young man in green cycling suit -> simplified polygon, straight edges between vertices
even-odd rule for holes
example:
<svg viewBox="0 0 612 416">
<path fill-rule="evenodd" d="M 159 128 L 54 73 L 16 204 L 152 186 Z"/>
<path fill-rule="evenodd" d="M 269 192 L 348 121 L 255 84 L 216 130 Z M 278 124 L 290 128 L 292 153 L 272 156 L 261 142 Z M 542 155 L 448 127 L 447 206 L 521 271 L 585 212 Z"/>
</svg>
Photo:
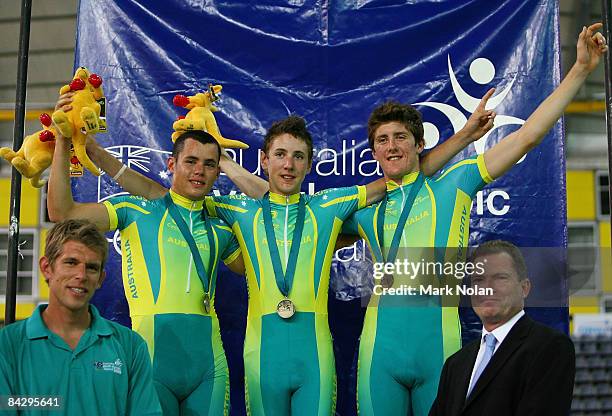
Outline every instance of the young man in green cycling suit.
<svg viewBox="0 0 612 416">
<path fill-rule="evenodd" d="M 133 327 L 147 342 L 152 359 L 154 383 L 165 415 L 223 415 L 229 412 L 229 382 L 227 366 L 214 305 L 214 295 L 216 283 L 217 261 L 221 259 L 234 271 L 242 274 L 244 269 L 238 245 L 230 228 L 221 220 L 203 215 L 203 201 L 219 174 L 219 144 L 207 132 L 186 132 L 177 139 L 167 167 L 173 174 L 172 188 L 165 197 L 149 200 L 133 195 L 113 197 L 101 203 L 75 203 L 72 197 L 68 175 L 69 141 L 61 136 L 57 138 L 49 186 L 48 203 L 50 218 L 56 222 L 70 217 L 88 219 L 104 231 L 120 229 L 122 242 L 122 270 L 125 294 L 129 304 Z M 116 165 L 119 161 L 111 160 L 107 172 L 123 173 Z M 70 97 L 63 97 L 58 103 L 58 107 L 69 106 Z M 95 153 L 95 144 L 88 148 L 91 154 Z"/>
<path fill-rule="evenodd" d="M 550 128 L 554 125 L 606 50 L 605 39 L 596 31 L 602 24 L 596 24 L 583 30 L 579 37 L 576 63 L 556 90 L 537 108 L 520 129 L 504 138 L 482 155 L 461 161 L 451 166 L 437 179 L 422 179 L 419 156 L 424 146 L 422 121 L 419 113 L 410 106 L 397 103 L 387 103 L 375 109 L 368 120 L 368 138 L 375 159 L 379 162 L 387 181 L 387 195 L 384 201 L 356 213 L 345 225 L 343 231 L 357 233 L 367 240 L 375 260 L 380 263 L 393 262 L 396 250 L 396 258 L 419 262 L 424 252 L 425 259 L 440 263 L 464 261 L 469 236 L 469 217 L 472 196 L 483 186 L 507 172 L 530 150 L 539 144 Z M 396 289 L 412 279 L 396 275 L 375 281 L 374 292 L 367 311 L 360 341 L 358 375 L 358 407 L 360 415 L 377 416 L 401 414 L 426 415 L 436 395 L 439 376 L 445 359 L 460 348 L 460 328 L 456 307 L 441 307 L 441 298 L 434 296 L 395 296 L 382 290 L 390 288 Z M 437 285 L 429 276 L 422 276 L 423 283 Z M 416 193 L 412 203 L 408 199 L 414 187 Z M 404 227 L 399 221 L 406 210 Z M 480 102 L 483 107 L 492 91 Z M 414 288 L 420 283 L 418 279 L 411 282 Z M 449 280 L 443 282 L 455 285 L 460 282 Z"/>
</svg>

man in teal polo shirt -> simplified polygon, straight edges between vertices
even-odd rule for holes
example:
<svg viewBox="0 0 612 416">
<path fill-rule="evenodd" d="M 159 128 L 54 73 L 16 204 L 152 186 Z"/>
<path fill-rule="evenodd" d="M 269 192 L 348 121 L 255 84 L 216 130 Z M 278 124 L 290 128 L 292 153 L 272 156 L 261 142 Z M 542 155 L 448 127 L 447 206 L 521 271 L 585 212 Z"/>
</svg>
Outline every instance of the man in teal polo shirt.
<svg viewBox="0 0 612 416">
<path fill-rule="evenodd" d="M 47 413 L 73 415 L 162 415 L 161 409 L 152 381 L 150 360 L 146 344 L 140 336 L 129 329 L 101 317 L 97 309 L 88 302 L 104 280 L 103 266 L 107 256 L 107 241 L 92 223 L 81 220 L 68 220 L 55 225 L 47 235 L 45 254 L 40 260 L 40 267 L 49 286 L 49 305 L 39 305 L 30 318 L 8 326 L 0 331 L 0 414 L 36 414 Z"/>
</svg>

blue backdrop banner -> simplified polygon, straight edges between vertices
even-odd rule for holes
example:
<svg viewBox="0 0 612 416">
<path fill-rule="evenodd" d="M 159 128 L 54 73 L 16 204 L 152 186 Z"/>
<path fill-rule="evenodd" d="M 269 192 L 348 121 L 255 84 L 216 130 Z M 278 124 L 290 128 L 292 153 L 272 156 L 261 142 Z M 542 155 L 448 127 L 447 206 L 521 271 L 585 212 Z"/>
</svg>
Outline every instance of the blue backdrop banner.
<svg viewBox="0 0 612 416">
<path fill-rule="evenodd" d="M 191 95 L 207 89 L 209 83 L 222 85 L 216 118 L 223 136 L 248 142 L 250 149 L 232 152 L 238 162 L 250 171 L 261 175 L 258 152 L 269 124 L 292 113 L 304 116 L 315 141 L 314 165 L 301 190 L 311 192 L 330 187 L 367 183 L 382 174 L 368 147 L 366 129 L 367 116 L 375 106 L 390 99 L 416 105 L 424 115 L 426 146 L 429 150 L 459 130 L 488 88 L 498 89 L 488 105 L 498 113 L 494 129 L 453 160 L 484 152 L 505 135 L 517 129 L 560 81 L 558 4 L 547 0 L 507 1 L 347 0 L 343 1 L 273 0 L 253 2 L 186 0 L 80 0 L 75 64 L 85 66 L 104 79 L 108 133 L 98 135 L 97 140 L 130 167 L 168 186 L 170 181 L 165 162 L 172 146 L 172 123 L 187 111 L 172 104 L 175 94 Z M 561 123 L 557 123 L 541 144 L 506 175 L 477 194 L 472 208 L 470 244 L 500 237 L 523 247 L 565 247 L 567 242 L 565 191 L 565 172 Z M 341 415 L 354 412 L 354 348 L 361 326 L 360 298 L 369 295 L 368 265 L 363 243 L 356 243 L 354 249 L 344 250 L 333 264 L 330 303 L 330 324 L 335 335 L 339 383 L 338 408 Z M 217 302 L 232 379 L 232 413 L 242 414 L 242 352 L 247 298 L 245 283 L 224 269 L 218 279 Z M 121 277 L 119 236 L 108 234 L 115 249 L 107 267 L 108 278 L 94 300 L 105 316 L 129 325 L 129 317 Z M 74 181 L 75 198 L 81 201 L 101 201 L 122 192 L 106 175 L 96 178 L 88 174 Z M 567 310 L 561 302 L 550 308 L 533 308 L 530 315 L 556 328 L 567 331 Z M 563 271 L 545 286 L 559 299 L 567 299 L 566 278 Z M 469 310 L 462 315 L 465 339 L 478 324 Z M 222 175 L 214 190 L 222 194 L 236 191 L 230 181 Z"/>
</svg>

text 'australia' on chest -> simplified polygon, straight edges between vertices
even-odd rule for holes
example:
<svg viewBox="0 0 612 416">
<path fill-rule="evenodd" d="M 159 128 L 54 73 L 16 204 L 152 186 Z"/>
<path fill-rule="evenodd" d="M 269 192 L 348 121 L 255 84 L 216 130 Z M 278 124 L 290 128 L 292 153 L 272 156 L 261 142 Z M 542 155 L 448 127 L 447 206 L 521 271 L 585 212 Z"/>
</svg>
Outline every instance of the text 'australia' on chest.
<svg viewBox="0 0 612 416">
<path fill-rule="evenodd" d="M 187 248 L 188 244 L 178 227 L 172 222 L 166 223 L 166 229 L 164 241 L 169 244 L 180 247 Z M 197 249 L 206 251 L 209 250 L 208 236 L 203 224 L 198 224 L 198 227 L 192 230 L 192 234 L 196 243 Z"/>
<path fill-rule="evenodd" d="M 397 212 L 393 213 L 386 209 L 386 213 L 385 223 L 383 227 L 385 231 L 391 231 L 396 229 L 397 225 L 398 217 Z M 424 210 L 413 215 L 409 216 L 409 217 L 406 221 L 406 226 L 410 226 L 431 216 L 431 215 L 429 210 Z M 394 222 L 388 222 L 392 220 Z"/>
<path fill-rule="evenodd" d="M 387 201 L 385 212 L 385 217 L 391 220 L 397 220 L 401 214 L 403 209 L 410 209 L 410 215 L 409 220 L 412 219 L 416 222 L 430 214 L 431 208 L 431 198 L 427 195 L 417 195 L 413 203 L 411 208 L 405 206 L 406 201 L 396 198 L 392 198 Z"/>
<path fill-rule="evenodd" d="M 173 245 L 186 248 L 188 247 L 188 243 L 184 240 L 182 238 L 178 238 L 170 236 L 168 236 L 166 240 L 167 243 Z M 196 245 L 199 250 L 203 250 L 205 251 L 209 250 L 209 244 L 206 242 L 200 242 L 196 241 Z"/>
<path fill-rule="evenodd" d="M 301 239 L 301 245 L 311 244 L 312 242 L 312 236 L 310 235 L 303 235 Z M 284 247 L 285 243 L 285 239 L 278 239 L 277 237 L 276 242 L 278 247 Z M 290 246 L 292 243 L 292 239 L 290 234 L 286 244 Z M 262 243 L 267 245 L 268 242 L 267 238 L 263 237 Z"/>
</svg>

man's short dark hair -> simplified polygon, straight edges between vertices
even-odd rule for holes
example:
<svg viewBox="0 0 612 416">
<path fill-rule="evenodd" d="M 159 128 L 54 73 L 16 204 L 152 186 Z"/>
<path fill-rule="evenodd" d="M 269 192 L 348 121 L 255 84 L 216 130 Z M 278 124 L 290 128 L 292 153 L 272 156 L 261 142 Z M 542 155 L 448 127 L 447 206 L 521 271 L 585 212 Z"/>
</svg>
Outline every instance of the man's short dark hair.
<svg viewBox="0 0 612 416">
<path fill-rule="evenodd" d="M 308 162 L 312 161 L 313 155 L 313 147 L 312 138 L 306 127 L 306 122 L 302 117 L 291 115 L 284 119 L 274 122 L 267 132 L 264 138 L 263 149 L 265 154 L 267 155 L 273 139 L 283 134 L 289 134 L 302 141 L 307 145 L 308 153 Z"/>
<path fill-rule="evenodd" d="M 518 276 L 520 281 L 528 278 L 527 269 L 523 254 L 519 248 L 510 242 L 502 240 L 492 240 L 484 243 L 473 249 L 470 258 L 472 263 L 478 258 L 494 254 L 505 253 L 512 257 L 514 269 Z"/>
<path fill-rule="evenodd" d="M 368 142 L 371 149 L 374 150 L 374 136 L 378 127 L 385 123 L 396 122 L 403 124 L 414 136 L 416 145 L 424 144 L 424 133 L 422 117 L 419 111 L 410 105 L 401 103 L 394 101 L 389 101 L 379 106 L 372 111 L 368 121 Z"/>
<path fill-rule="evenodd" d="M 187 139 L 191 139 L 197 141 L 202 144 L 212 144 L 216 146 L 218 153 L 217 162 L 219 161 L 221 153 L 221 148 L 218 142 L 212 135 L 207 132 L 200 130 L 189 130 L 191 131 L 186 131 L 179 135 L 174 143 L 172 155 L 176 160 L 180 154 L 183 150 Z"/>
<path fill-rule="evenodd" d="M 47 233 L 46 240 L 45 251 L 44 255 L 52 266 L 62 252 L 64 244 L 69 241 L 74 241 L 83 244 L 90 249 L 100 254 L 102 268 L 108 256 L 108 243 L 105 237 L 95 225 L 89 221 L 80 219 L 70 219 L 56 223 Z"/>
</svg>

